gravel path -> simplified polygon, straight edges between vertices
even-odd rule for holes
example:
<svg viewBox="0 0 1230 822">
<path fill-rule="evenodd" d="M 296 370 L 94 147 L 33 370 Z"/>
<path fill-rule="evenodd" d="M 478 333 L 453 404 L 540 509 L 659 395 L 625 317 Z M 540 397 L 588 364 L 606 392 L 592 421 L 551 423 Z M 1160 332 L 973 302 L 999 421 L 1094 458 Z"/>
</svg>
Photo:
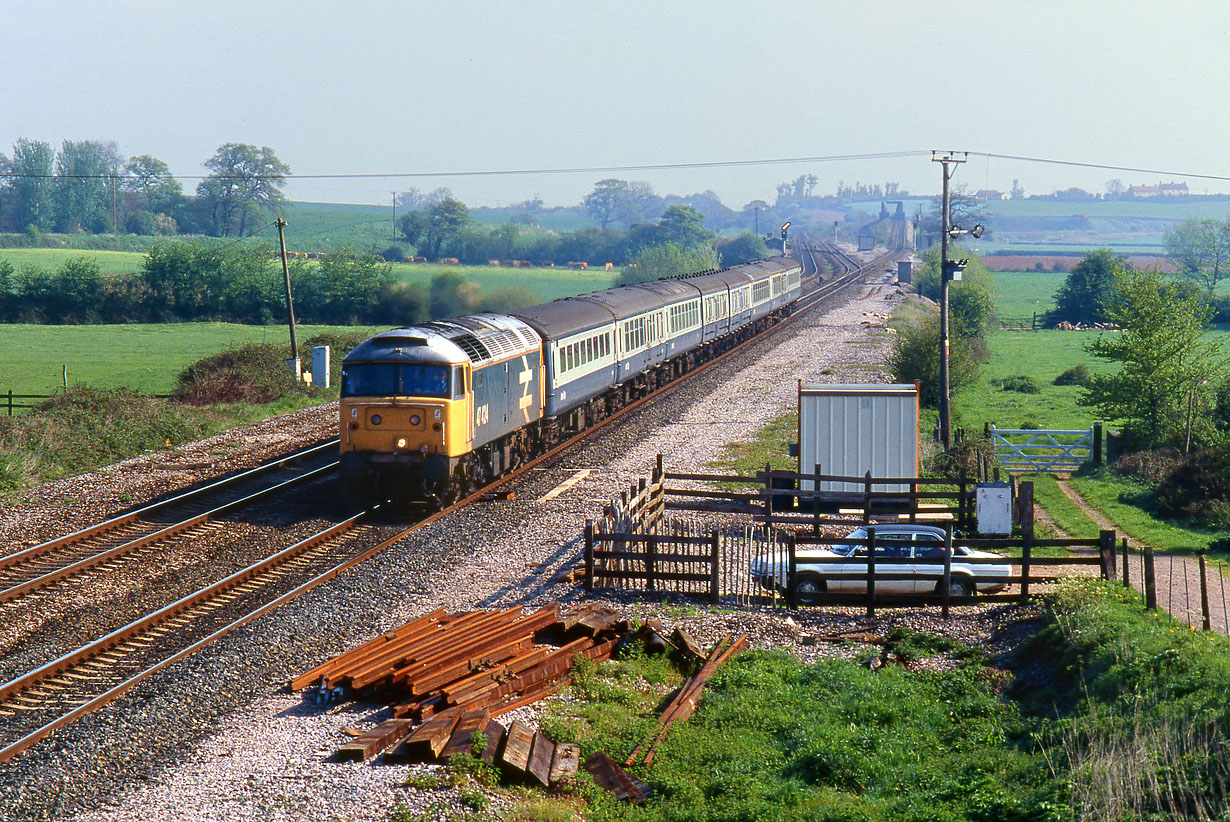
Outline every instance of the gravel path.
<svg viewBox="0 0 1230 822">
<path fill-rule="evenodd" d="M 1203 612 L 1200 563 L 1198 558 L 1169 552 L 1155 552 L 1154 575 L 1158 607 L 1170 613 L 1179 620 L 1194 628 L 1203 627 Z M 1230 633 L 1230 617 L 1227 610 L 1227 582 L 1220 562 L 1208 561 L 1205 575 L 1207 591 L 1210 629 L 1225 634 Z M 1113 530 L 1122 535 L 1122 530 L 1066 482 L 1059 478 L 1057 485 L 1065 496 L 1075 504 L 1102 529 Z M 1128 580 L 1133 587 L 1144 592 L 1144 559 L 1141 545 L 1133 545 L 1128 556 Z M 1122 548 L 1116 558 L 1119 563 L 1123 562 Z M 1123 569 L 1120 565 L 1118 569 L 1121 576 Z"/>
<path fill-rule="evenodd" d="M 326 762 L 352 727 L 368 727 L 379 718 L 376 705 L 350 704 L 323 708 L 281 691 L 278 684 L 321 660 L 431 609 L 578 601 L 584 592 L 563 575 L 577 563 L 584 519 L 597 515 L 605 501 L 648 472 L 658 452 L 677 470 L 702 469 L 728 441 L 747 438 L 797 401 L 797 381 L 883 382 L 879 366 L 891 336 L 881 328 L 864 327 L 889 311 L 899 295 L 892 286 L 876 285 L 838 309 L 797 320 L 789 331 L 710 371 L 625 423 L 517 481 L 515 499 L 472 506 L 404 541 L 367 564 L 243 629 L 215 646 L 153 678 L 117 704 L 66 729 L 0 772 L 0 817 L 15 819 L 75 819 L 81 822 L 215 822 L 222 819 L 383 821 L 392 807 L 403 804 L 417 814 L 456 801 L 451 792 L 426 792 L 403 786 L 408 774 L 437 767 Z M 945 624 L 934 611 L 895 609 L 868 623 L 859 609 L 825 609 L 796 614 L 793 626 L 782 612 L 714 610 L 685 603 L 651 604 L 617 592 L 608 598 L 633 614 L 658 613 L 670 627 L 681 623 L 706 642 L 726 631 L 749 631 L 753 647 L 786 647 L 807 658 L 857 654 L 857 646 L 801 646 L 798 632 L 861 626 L 881 628 L 900 623 L 977 642 L 1008 644 L 1027 627 L 1028 613 L 1015 608 L 964 608 Z M 553 497 L 549 494 L 580 469 L 590 473 Z"/>
</svg>

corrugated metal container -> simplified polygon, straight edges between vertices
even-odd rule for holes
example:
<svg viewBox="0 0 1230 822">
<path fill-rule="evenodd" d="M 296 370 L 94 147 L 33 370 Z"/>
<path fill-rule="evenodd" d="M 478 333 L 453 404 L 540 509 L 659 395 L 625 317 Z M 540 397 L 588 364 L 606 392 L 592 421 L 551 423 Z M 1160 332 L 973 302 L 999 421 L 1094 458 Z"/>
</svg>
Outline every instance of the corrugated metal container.
<svg viewBox="0 0 1230 822">
<path fill-rule="evenodd" d="M 912 261 L 908 260 L 898 261 L 897 277 L 898 283 L 903 285 L 912 283 Z"/>
<path fill-rule="evenodd" d="M 862 476 L 869 470 L 874 478 L 910 478 L 918 476 L 918 394 L 916 385 L 884 384 L 815 385 L 799 383 L 799 443 L 800 473 L 813 473 L 818 464 L 823 475 Z M 821 482 L 820 491 L 860 491 L 862 484 Z M 908 484 L 875 487 L 877 491 L 909 491 Z M 811 481 L 803 481 L 801 490 L 813 490 Z"/>
</svg>

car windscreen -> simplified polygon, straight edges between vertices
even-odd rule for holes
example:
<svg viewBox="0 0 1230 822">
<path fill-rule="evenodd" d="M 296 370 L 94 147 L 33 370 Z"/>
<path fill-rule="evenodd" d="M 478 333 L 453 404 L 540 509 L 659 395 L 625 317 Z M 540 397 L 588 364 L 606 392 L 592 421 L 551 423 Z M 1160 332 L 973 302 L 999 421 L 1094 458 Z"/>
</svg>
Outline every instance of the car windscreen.
<svg viewBox="0 0 1230 822">
<path fill-rule="evenodd" d="M 445 365 L 378 363 L 353 364 L 344 368 L 342 375 L 341 396 L 385 396 L 392 395 L 437 397 L 446 398 L 451 396 L 449 378 L 451 368 Z"/>
</svg>

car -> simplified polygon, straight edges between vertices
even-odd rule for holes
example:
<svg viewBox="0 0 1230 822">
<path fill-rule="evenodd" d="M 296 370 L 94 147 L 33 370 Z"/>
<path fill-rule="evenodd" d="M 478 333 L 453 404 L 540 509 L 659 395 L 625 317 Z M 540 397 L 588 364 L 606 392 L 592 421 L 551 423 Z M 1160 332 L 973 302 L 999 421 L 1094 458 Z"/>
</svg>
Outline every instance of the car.
<svg viewBox="0 0 1230 822">
<path fill-rule="evenodd" d="M 887 575 L 913 576 L 904 580 L 876 580 L 876 593 L 897 594 L 917 594 L 940 593 L 942 583 L 945 530 L 939 527 L 916 524 L 885 524 L 859 527 L 846 536 L 850 543 L 796 549 L 793 594 L 799 604 L 814 604 L 824 592 L 857 593 L 866 591 L 867 581 L 854 576 L 867 574 L 864 563 L 843 561 L 867 556 L 867 545 L 858 543 L 868 539 L 869 530 L 875 530 L 876 557 L 914 559 L 917 563 L 904 563 L 878 566 Z M 978 593 L 993 593 L 1003 590 L 1008 584 L 1000 579 L 1012 575 L 1010 564 L 970 563 L 970 559 L 1003 559 L 1000 555 L 953 544 L 949 591 L 952 596 L 968 596 Z M 786 591 L 789 585 L 789 563 L 786 551 L 758 555 L 751 561 L 749 570 L 754 580 L 768 590 Z"/>
</svg>

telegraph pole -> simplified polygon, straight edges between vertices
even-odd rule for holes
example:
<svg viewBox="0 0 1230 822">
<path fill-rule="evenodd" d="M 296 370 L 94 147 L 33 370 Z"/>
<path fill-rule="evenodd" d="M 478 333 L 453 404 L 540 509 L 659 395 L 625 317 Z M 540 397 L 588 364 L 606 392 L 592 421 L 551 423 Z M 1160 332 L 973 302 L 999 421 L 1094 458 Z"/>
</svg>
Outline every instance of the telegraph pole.
<svg viewBox="0 0 1230 822">
<path fill-rule="evenodd" d="M 291 286 L 284 235 L 284 229 L 288 223 L 279 217 L 275 222 L 279 235 L 282 269 L 283 269 L 286 297 L 290 337 L 291 365 L 297 380 L 299 376 L 299 369 L 295 366 L 298 362 L 297 337 L 296 333 Z"/>
<path fill-rule="evenodd" d="M 391 240 L 396 241 L 397 228 L 396 223 L 396 207 L 397 193 L 392 191 L 392 225 Z"/>
<path fill-rule="evenodd" d="M 940 274 L 941 297 L 940 302 L 940 315 L 941 329 L 939 418 L 941 439 L 944 449 L 948 450 L 952 448 L 949 370 L 950 341 L 949 318 L 949 271 L 948 248 L 951 227 L 949 182 L 958 164 L 966 161 L 968 152 L 961 152 L 961 157 L 950 151 L 938 156 L 939 152 L 933 151 L 932 161 L 942 163 L 942 196 Z"/>
</svg>

